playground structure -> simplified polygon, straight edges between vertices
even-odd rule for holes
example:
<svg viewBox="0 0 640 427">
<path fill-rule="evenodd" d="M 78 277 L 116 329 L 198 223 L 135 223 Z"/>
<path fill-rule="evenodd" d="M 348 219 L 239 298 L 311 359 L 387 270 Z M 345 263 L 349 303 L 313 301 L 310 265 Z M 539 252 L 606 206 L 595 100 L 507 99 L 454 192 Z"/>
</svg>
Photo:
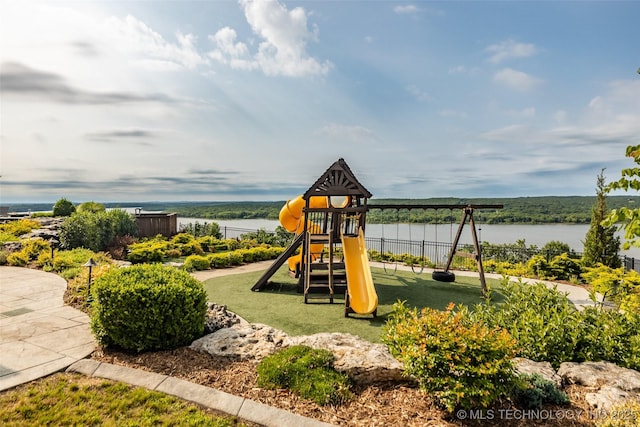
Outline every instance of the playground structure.
<svg viewBox="0 0 640 427">
<path fill-rule="evenodd" d="M 476 259 L 483 295 L 487 290 L 482 263 L 481 249 L 478 239 L 473 215 L 474 209 L 501 209 L 503 205 L 467 205 L 401 204 L 368 205 L 367 201 L 373 196 L 356 178 L 344 160 L 340 159 L 331 165 L 305 193 L 287 202 L 281 210 L 279 217 L 282 227 L 295 234 L 293 241 L 256 282 L 251 290 L 260 292 L 276 272 L 286 261 L 291 275 L 298 279 L 298 291 L 304 294 L 304 302 L 314 299 L 328 299 L 332 304 L 336 293 L 345 292 L 345 317 L 352 313 L 377 316 L 378 298 L 372 278 L 365 241 L 366 212 L 371 209 L 451 209 L 462 209 L 463 215 L 444 269 L 432 272 L 433 280 L 452 282 L 456 276 L 449 270 L 455 255 Z M 475 253 L 457 252 L 456 248 L 467 220 L 471 226 Z"/>
<path fill-rule="evenodd" d="M 356 178 L 344 160 L 340 159 L 330 166 L 325 172 L 303 195 L 288 201 L 281 210 L 279 218 L 284 228 L 297 234 L 293 241 L 265 272 L 251 289 L 255 291 L 262 290 L 270 278 L 287 261 L 291 275 L 298 278 L 298 291 L 304 293 L 304 301 L 323 299 L 328 299 L 331 304 L 337 292 L 345 292 L 345 317 L 350 313 L 376 316 L 378 299 L 373 282 L 364 242 L 364 232 L 366 221 L 367 201 L 372 195 Z M 294 254 L 300 248 L 300 254 Z"/>
</svg>

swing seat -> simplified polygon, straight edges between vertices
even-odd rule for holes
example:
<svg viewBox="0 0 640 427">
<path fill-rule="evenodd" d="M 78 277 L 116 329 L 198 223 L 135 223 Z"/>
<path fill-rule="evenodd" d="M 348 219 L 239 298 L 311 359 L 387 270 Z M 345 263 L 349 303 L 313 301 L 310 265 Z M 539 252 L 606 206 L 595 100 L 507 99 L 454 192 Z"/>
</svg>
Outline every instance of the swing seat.
<svg viewBox="0 0 640 427">
<path fill-rule="evenodd" d="M 447 271 L 433 271 L 432 275 L 432 279 L 437 281 L 444 282 L 454 282 L 455 280 L 455 275 L 453 272 Z"/>
</svg>

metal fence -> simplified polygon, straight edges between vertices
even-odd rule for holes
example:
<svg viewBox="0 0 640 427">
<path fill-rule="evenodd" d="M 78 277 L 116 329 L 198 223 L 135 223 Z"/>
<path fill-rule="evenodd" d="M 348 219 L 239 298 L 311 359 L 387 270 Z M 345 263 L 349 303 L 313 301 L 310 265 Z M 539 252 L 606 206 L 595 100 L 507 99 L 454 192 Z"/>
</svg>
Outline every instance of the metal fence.
<svg viewBox="0 0 640 427">
<path fill-rule="evenodd" d="M 451 243 L 422 240 L 421 241 L 384 238 L 366 237 L 365 241 L 368 249 L 384 254 L 400 255 L 407 254 L 423 259 L 427 259 L 438 266 L 446 264 L 451 248 Z M 492 260 L 499 262 L 526 262 L 535 255 L 544 255 L 548 262 L 561 253 L 546 251 L 514 245 L 497 245 L 481 246 L 483 261 Z M 255 233 L 261 230 L 223 226 L 219 229 L 225 239 L 231 238 L 235 239 L 239 238 L 244 234 Z M 633 270 L 640 273 L 640 259 L 636 260 L 634 257 L 621 256 L 622 264 L 627 271 Z M 458 244 L 455 251 L 474 252 L 473 246 L 469 244 Z M 583 255 L 579 252 L 571 251 L 570 257 L 579 258 Z M 266 233 L 274 234 L 273 230 Z"/>
</svg>

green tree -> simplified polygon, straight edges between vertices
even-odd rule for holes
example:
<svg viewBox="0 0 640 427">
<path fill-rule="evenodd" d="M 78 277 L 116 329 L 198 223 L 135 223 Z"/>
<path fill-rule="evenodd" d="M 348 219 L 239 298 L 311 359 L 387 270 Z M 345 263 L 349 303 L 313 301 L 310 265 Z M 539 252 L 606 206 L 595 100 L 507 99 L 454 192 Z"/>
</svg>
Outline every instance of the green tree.
<svg viewBox="0 0 640 427">
<path fill-rule="evenodd" d="M 87 211 L 77 212 L 70 216 L 64 223 L 61 228 L 60 235 L 60 240 L 63 247 L 67 249 L 71 249 L 81 247 L 97 252 L 106 250 L 116 237 L 120 237 L 128 235 L 136 236 L 137 232 L 137 226 L 133 217 L 129 214 L 122 210 L 115 209 L 108 212 L 104 211 L 95 212 Z"/>
<path fill-rule="evenodd" d="M 57 217 L 62 216 L 69 216 L 74 213 L 76 209 L 72 202 L 65 198 L 61 198 L 54 204 L 53 209 L 53 216 Z"/>
<path fill-rule="evenodd" d="M 605 227 L 611 227 L 618 223 L 621 223 L 620 229 L 624 229 L 625 233 L 624 235 L 625 241 L 622 245 L 623 249 L 628 249 L 632 246 L 640 247 L 640 208 L 621 207 L 618 209 L 613 209 L 605 218 L 602 224 Z M 636 166 L 631 168 L 626 168 L 621 171 L 621 178 L 616 181 L 609 183 L 604 190 L 607 193 L 617 190 L 622 190 L 626 192 L 630 190 L 640 191 L 640 167 Z M 628 146 L 626 150 L 626 157 L 632 158 L 635 163 L 640 166 L 640 144 L 633 146 Z"/>
<path fill-rule="evenodd" d="M 559 255 L 566 253 L 571 254 L 572 252 L 570 246 L 566 243 L 559 241 L 552 240 L 546 243 L 540 250 L 542 254 L 546 255 L 548 259 L 551 257 Z"/>
<path fill-rule="evenodd" d="M 189 233 L 195 237 L 212 236 L 219 239 L 222 238 L 222 234 L 220 230 L 219 224 L 215 222 L 205 222 L 201 224 L 197 221 L 194 223 L 190 223 L 180 226 L 180 233 Z"/>
<path fill-rule="evenodd" d="M 612 268 L 617 268 L 621 266 L 621 261 L 618 255 L 620 248 L 620 238 L 614 235 L 616 230 L 614 225 L 604 226 L 603 222 L 609 213 L 606 202 L 606 188 L 603 168 L 597 178 L 597 184 L 596 191 L 597 195 L 596 202 L 592 210 L 592 216 L 589 230 L 586 235 L 584 243 L 583 260 L 585 265 L 590 266 L 594 266 L 599 263 Z"/>
<path fill-rule="evenodd" d="M 100 203 L 92 201 L 88 202 L 85 202 L 81 204 L 77 207 L 77 211 L 80 212 L 84 212 L 86 211 L 95 213 L 99 212 L 104 211 L 106 210 L 105 206 L 101 203 Z"/>
</svg>

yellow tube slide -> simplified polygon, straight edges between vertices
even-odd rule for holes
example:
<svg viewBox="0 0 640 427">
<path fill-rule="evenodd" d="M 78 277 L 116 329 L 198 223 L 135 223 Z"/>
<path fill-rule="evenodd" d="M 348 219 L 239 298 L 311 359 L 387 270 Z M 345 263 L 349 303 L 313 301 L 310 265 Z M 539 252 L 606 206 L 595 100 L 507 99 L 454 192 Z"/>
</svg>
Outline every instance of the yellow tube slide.
<svg viewBox="0 0 640 427">
<path fill-rule="evenodd" d="M 305 218 L 302 211 L 305 206 L 305 201 L 302 196 L 298 196 L 297 198 L 287 201 L 279 213 L 279 220 L 282 226 L 290 232 L 294 232 L 297 235 L 304 231 Z M 324 208 L 328 207 L 328 201 L 326 196 L 317 196 L 310 199 L 310 208 Z M 295 271 L 297 266 L 301 263 L 302 257 L 302 253 L 294 255 L 288 259 L 288 263 L 290 271 Z M 310 245 L 311 259 L 313 260 L 317 259 L 324 248 L 324 244 L 314 244 Z M 322 231 L 320 226 L 310 221 L 307 221 L 307 230 L 312 233 L 318 234 Z"/>
<path fill-rule="evenodd" d="M 342 236 L 342 242 L 347 278 L 347 290 L 349 297 L 349 304 L 352 310 L 358 314 L 371 314 L 377 309 L 378 301 L 378 297 L 373 282 L 371 271 L 369 264 L 363 231 L 360 229 L 358 237 Z"/>
</svg>

